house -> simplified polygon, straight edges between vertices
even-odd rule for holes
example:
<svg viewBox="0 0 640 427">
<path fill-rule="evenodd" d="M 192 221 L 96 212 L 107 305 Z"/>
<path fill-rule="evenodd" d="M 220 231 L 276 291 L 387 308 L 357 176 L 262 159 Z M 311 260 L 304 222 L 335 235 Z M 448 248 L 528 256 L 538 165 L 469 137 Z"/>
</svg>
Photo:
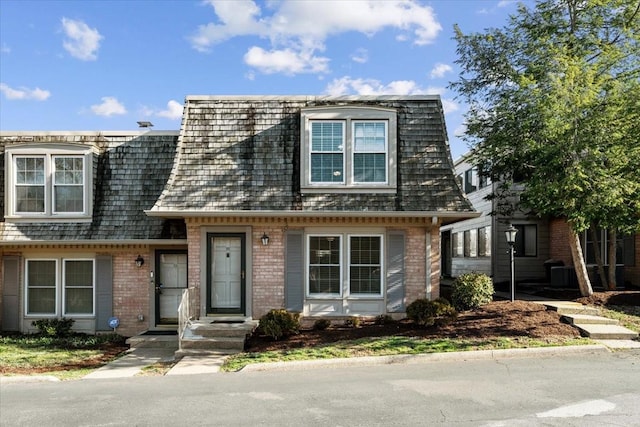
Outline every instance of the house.
<svg viewBox="0 0 640 427">
<path fill-rule="evenodd" d="M 443 226 L 441 230 L 442 272 L 444 277 L 454 277 L 471 272 L 481 272 L 493 277 L 495 283 L 504 283 L 510 281 L 510 263 L 509 248 L 505 236 L 505 231 L 510 223 L 518 230 L 515 243 L 515 282 L 532 282 L 545 283 L 560 287 L 577 286 L 569 245 L 569 230 L 566 221 L 560 218 L 539 217 L 531 213 L 516 211 L 512 216 L 492 215 L 497 209 L 497 199 L 487 200 L 487 196 L 495 191 L 497 184 L 478 173 L 477 168 L 471 164 L 468 153 L 454 162 L 455 173 L 464 192 L 474 207 L 482 216 Z M 640 287 L 640 234 L 619 237 L 617 243 L 617 256 L 620 286 L 625 283 Z M 583 233 L 582 246 L 588 271 L 593 284 L 599 285 L 600 281 L 597 272 L 591 233 Z M 598 246 L 606 260 L 607 246 L 606 233 L 598 229 Z M 516 192 L 523 189 L 522 184 L 514 184 Z"/>
<path fill-rule="evenodd" d="M 109 319 L 118 318 L 118 332 L 127 336 L 177 323 L 179 306 L 186 317 L 231 316 L 258 318 L 273 308 L 284 308 L 310 316 L 402 316 L 407 304 L 419 297 L 436 298 L 440 291 L 440 226 L 477 216 L 456 182 L 448 145 L 441 101 L 438 96 L 190 96 L 186 98 L 180 132 L 2 132 L 3 182 L 0 254 L 2 258 L 2 330 L 33 331 L 32 320 L 44 317 L 74 317 L 76 330 L 91 332 L 111 329 Z"/>
</svg>

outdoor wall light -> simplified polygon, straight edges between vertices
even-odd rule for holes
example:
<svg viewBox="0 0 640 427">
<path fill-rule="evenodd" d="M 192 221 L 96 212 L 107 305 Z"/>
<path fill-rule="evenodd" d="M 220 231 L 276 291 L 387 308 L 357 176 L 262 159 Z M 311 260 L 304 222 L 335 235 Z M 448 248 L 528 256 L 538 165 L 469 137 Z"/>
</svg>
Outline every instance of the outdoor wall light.
<svg viewBox="0 0 640 427">
<path fill-rule="evenodd" d="M 144 260 L 141 255 L 138 255 L 136 259 L 135 258 L 135 263 L 137 267 L 142 267 L 143 263 L 144 265 Z"/>
<path fill-rule="evenodd" d="M 264 231 L 263 236 L 262 235 L 261 239 L 263 246 L 267 246 L 269 242 L 269 236 L 265 234 L 267 233 L 265 232 Z"/>
</svg>

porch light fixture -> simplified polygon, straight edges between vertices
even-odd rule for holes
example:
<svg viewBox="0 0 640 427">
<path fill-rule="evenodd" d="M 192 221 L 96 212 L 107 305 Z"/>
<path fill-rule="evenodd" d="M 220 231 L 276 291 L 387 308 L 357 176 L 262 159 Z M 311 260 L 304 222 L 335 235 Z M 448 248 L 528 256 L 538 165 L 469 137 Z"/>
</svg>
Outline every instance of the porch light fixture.
<svg viewBox="0 0 640 427">
<path fill-rule="evenodd" d="M 267 233 L 265 232 L 264 231 L 263 236 L 262 235 L 261 239 L 263 246 L 267 246 L 269 242 L 269 236 L 265 234 Z"/>
<path fill-rule="evenodd" d="M 136 266 L 140 268 L 144 264 L 144 260 L 141 255 L 138 255 L 135 261 Z"/>
<path fill-rule="evenodd" d="M 509 245 L 510 261 L 510 272 L 511 276 L 510 280 L 511 298 L 512 303 L 515 299 L 515 274 L 514 251 L 514 247 L 516 239 L 516 235 L 518 231 L 511 223 L 505 231 L 506 240 Z"/>
</svg>

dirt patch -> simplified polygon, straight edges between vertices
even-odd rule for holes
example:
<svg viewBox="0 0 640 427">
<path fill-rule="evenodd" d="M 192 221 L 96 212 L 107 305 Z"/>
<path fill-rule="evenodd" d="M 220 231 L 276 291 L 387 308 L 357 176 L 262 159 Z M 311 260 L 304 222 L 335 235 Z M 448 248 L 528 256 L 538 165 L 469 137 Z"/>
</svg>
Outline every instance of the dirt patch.
<svg viewBox="0 0 640 427">
<path fill-rule="evenodd" d="M 257 352 L 273 350 L 283 350 L 304 347 L 310 347 L 334 342 L 368 337 L 401 336 L 429 338 L 479 338 L 502 337 L 529 337 L 533 338 L 578 337 L 579 333 L 577 329 L 561 321 L 559 314 L 553 311 L 547 311 L 543 305 L 519 300 L 514 302 L 506 301 L 495 301 L 477 309 L 460 313 L 456 321 L 448 325 L 427 327 L 421 327 L 409 321 L 404 320 L 390 324 L 377 324 L 373 322 L 362 322 L 359 327 L 347 326 L 336 322 L 328 330 L 318 331 L 308 328 L 302 329 L 299 334 L 280 341 L 273 341 L 267 337 L 254 335 L 247 342 L 245 350 L 251 352 Z M 598 292 L 587 298 L 581 298 L 576 291 L 560 291 L 548 290 L 543 297 L 548 298 L 574 300 L 584 304 L 605 306 L 640 305 L 640 291 L 622 291 Z"/>
</svg>

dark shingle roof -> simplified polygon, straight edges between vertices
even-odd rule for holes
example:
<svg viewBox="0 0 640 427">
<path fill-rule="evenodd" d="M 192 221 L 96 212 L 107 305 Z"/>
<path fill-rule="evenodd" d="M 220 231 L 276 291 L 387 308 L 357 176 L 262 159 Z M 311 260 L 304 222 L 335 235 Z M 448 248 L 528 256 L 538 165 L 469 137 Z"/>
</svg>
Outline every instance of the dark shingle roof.
<svg viewBox="0 0 640 427">
<path fill-rule="evenodd" d="M 21 133 L 13 135 L 2 133 L 2 156 L 5 152 L 4 147 L 12 144 L 29 143 L 55 144 L 66 143 L 80 143 L 96 147 L 98 152 L 94 160 L 94 197 L 92 221 L 84 223 L 44 223 L 6 222 L 3 216 L 0 220 L 0 240 L 9 241 L 101 240 L 129 240 L 169 238 L 173 237 L 184 238 L 180 232 L 171 236 L 169 223 L 163 219 L 147 217 L 143 211 L 151 208 L 165 185 L 172 167 L 178 137 L 177 132 L 150 132 L 146 134 L 134 133 L 127 135 L 76 133 L 71 134 L 53 133 L 45 135 Z M 4 204 L 4 184 L 0 189 L 0 204 Z M 0 165 L 4 178 L 4 161 Z M 83 138 L 78 138 L 77 134 L 83 134 Z"/>
<path fill-rule="evenodd" d="M 152 210 L 161 212 L 194 211 L 210 212 L 225 211 L 295 210 L 312 211 L 435 211 L 468 212 L 473 209 L 456 184 L 448 145 L 441 101 L 438 96 L 320 97 L 288 96 L 272 97 L 225 97 L 194 96 L 187 98 L 178 150 L 178 158 L 169 183 Z M 305 193 L 300 190 L 300 113 L 302 108 L 333 105 L 382 107 L 395 109 L 397 113 L 398 137 L 398 187 L 396 193 L 350 194 L 332 192 L 322 193 Z"/>
</svg>

